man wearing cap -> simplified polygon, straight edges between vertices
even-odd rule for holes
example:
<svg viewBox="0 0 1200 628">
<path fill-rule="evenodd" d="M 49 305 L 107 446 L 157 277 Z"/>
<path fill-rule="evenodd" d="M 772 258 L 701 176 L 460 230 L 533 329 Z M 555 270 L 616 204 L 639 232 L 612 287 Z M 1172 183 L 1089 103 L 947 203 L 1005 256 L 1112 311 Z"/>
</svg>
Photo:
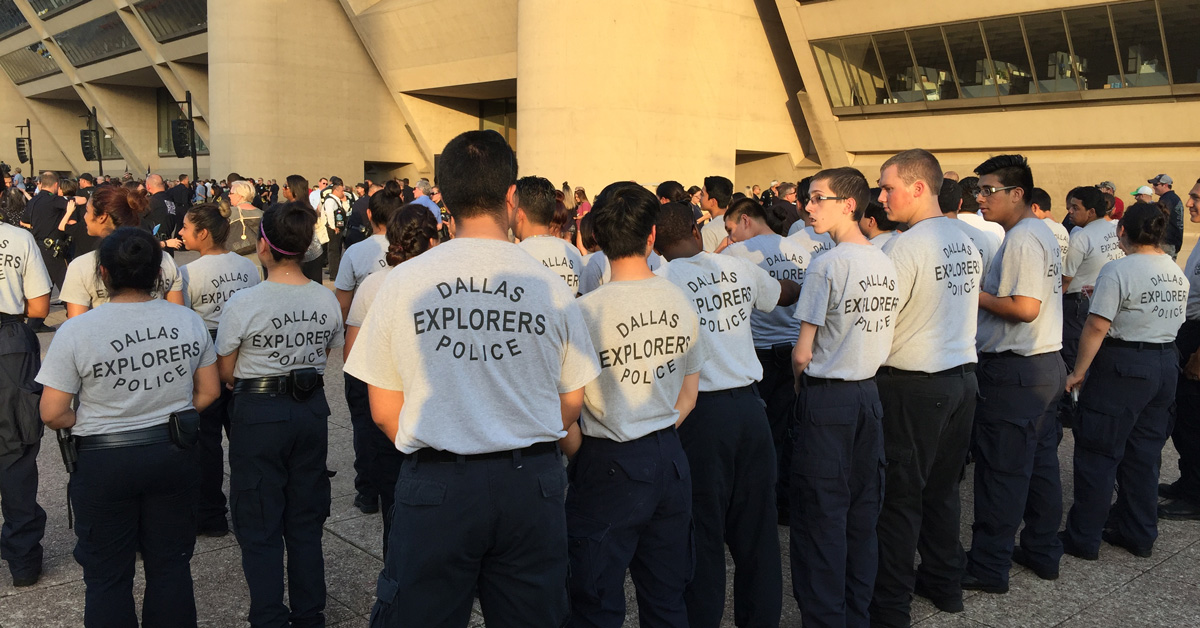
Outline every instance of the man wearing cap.
<svg viewBox="0 0 1200 628">
<path fill-rule="evenodd" d="M 1165 174 L 1160 174 L 1147 181 L 1152 187 L 1153 193 L 1159 196 L 1159 200 L 1168 210 L 1170 215 L 1164 240 L 1162 247 L 1163 251 L 1175 259 L 1182 245 L 1183 227 L 1183 205 L 1179 195 L 1172 190 L 1173 179 Z"/>
<path fill-rule="evenodd" d="M 1095 186 L 1105 193 L 1113 195 L 1115 202 L 1114 208 L 1109 214 L 1112 220 L 1118 220 L 1122 217 L 1124 210 L 1124 203 L 1117 195 L 1115 185 L 1110 181 L 1103 181 Z"/>
</svg>

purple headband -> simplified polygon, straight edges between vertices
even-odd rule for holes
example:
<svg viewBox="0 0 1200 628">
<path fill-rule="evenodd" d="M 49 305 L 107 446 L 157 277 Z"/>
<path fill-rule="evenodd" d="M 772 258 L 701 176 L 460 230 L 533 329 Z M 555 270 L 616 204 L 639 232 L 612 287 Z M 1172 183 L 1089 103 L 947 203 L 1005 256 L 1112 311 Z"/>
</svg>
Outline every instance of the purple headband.
<svg viewBox="0 0 1200 628">
<path fill-rule="evenodd" d="M 280 254 L 287 256 L 295 256 L 301 253 L 289 252 L 285 251 L 273 245 L 267 237 L 262 223 L 260 221 L 260 233 L 263 239 L 268 245 L 272 249 Z"/>
</svg>

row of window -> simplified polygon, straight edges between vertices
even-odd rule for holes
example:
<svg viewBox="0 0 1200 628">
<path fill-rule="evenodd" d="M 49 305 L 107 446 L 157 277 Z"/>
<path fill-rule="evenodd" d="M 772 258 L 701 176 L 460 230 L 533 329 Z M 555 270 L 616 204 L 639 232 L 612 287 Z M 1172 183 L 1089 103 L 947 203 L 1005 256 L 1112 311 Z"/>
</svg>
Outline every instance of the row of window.
<svg viewBox="0 0 1200 628">
<path fill-rule="evenodd" d="M 902 103 L 928 103 L 947 100 L 996 99 L 1002 103 L 1048 99 L 1043 94 L 1061 94 L 1063 99 L 1079 98 L 1081 92 L 1200 83 L 1200 47 L 1194 42 L 1200 23 L 1200 0 L 1143 0 L 1035 13 L 817 41 L 812 44 L 821 76 L 836 114 L 899 108 Z M 1135 96 L 1134 91 L 1109 94 Z"/>
<path fill-rule="evenodd" d="M 94 63 L 136 50 L 139 46 L 117 13 L 111 13 L 53 35 L 54 39 L 73 66 L 78 67 Z M 161 43 L 202 32 L 207 28 L 207 0 L 138 0 L 134 5 L 153 36 Z M 59 72 L 59 68 L 44 45 L 39 42 L 0 57 L 0 65 L 17 85 Z M 29 25 L 11 0 L 0 0 L 0 39 L 12 34 Z M 32 4 L 42 18 L 54 14 L 86 0 L 31 0 Z"/>
</svg>

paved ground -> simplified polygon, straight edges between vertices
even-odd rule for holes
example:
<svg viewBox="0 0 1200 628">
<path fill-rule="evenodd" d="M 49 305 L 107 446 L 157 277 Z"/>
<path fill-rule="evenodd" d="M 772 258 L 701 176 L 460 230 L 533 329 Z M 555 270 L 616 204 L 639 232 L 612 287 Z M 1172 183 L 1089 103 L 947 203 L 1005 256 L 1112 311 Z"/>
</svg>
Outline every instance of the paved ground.
<svg viewBox="0 0 1200 628">
<path fill-rule="evenodd" d="M 972 594 L 967 599 L 965 613 L 945 615 L 919 598 L 914 605 L 914 620 L 920 628 L 1049 627 L 1091 628 L 1096 626 L 1155 627 L 1200 626 L 1200 523 L 1162 522 L 1160 537 L 1151 559 L 1139 559 L 1115 547 L 1104 545 L 1098 562 L 1086 562 L 1067 556 L 1063 560 L 1060 580 L 1043 582 L 1026 569 L 1015 566 L 1008 595 Z M 343 393 L 340 356 L 334 358 L 326 375 L 328 397 L 334 412 L 329 421 L 329 468 L 338 472 L 333 479 L 333 504 L 324 542 L 328 588 L 327 619 L 332 626 L 364 626 L 373 601 L 375 581 L 381 566 L 381 516 L 363 515 L 353 507 L 351 431 Z M 41 472 L 40 501 L 50 517 L 45 539 L 45 573 L 38 586 L 15 591 L 5 571 L 0 571 L 0 628 L 74 627 L 82 625 L 84 588 L 81 569 L 71 556 L 75 538 L 67 526 L 65 502 L 66 475 L 51 435 L 45 440 L 39 461 Z M 236 542 L 232 535 L 219 539 L 199 538 L 192 566 L 201 626 L 221 627 L 244 626 L 248 600 Z M 801 626 L 800 617 L 790 594 L 790 580 L 787 576 L 787 531 L 779 529 L 785 569 L 785 609 L 783 626 Z M 1065 497 L 1070 506 L 1072 440 L 1069 432 L 1060 449 Z M 1178 476 L 1176 455 L 1169 443 L 1163 452 L 1163 479 L 1172 480 Z M 969 542 L 972 498 L 969 481 L 964 486 L 963 540 Z M 628 626 L 637 626 L 635 604 L 630 590 Z M 58 307 L 47 323 L 56 324 L 65 316 Z M 134 592 L 140 596 L 142 584 L 140 569 Z M 45 349 L 51 336 L 44 334 L 41 340 Z M 733 626 L 730 614 L 723 625 Z M 478 615 L 472 625 L 483 625 Z"/>
</svg>

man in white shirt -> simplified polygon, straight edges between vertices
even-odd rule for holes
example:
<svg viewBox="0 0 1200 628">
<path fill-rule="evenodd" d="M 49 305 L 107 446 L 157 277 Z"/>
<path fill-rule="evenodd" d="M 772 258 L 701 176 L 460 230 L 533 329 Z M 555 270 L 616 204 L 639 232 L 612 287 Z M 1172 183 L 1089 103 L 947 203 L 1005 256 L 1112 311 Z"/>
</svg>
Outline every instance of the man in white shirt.
<svg viewBox="0 0 1200 628">
<path fill-rule="evenodd" d="M 329 184 L 329 180 L 323 177 L 318 180 L 317 187 L 312 190 L 309 195 L 309 202 L 310 206 L 317 210 L 320 206 L 322 193 Z"/>
<path fill-rule="evenodd" d="M 702 229 L 703 250 L 707 252 L 715 252 L 722 241 L 727 235 L 724 225 L 724 215 L 732 200 L 733 186 L 729 179 L 719 176 L 710 176 L 704 178 L 704 184 L 701 194 L 701 208 L 713 217 Z"/>
<path fill-rule="evenodd" d="M 337 278 L 339 269 L 342 251 L 343 233 L 346 219 L 350 213 L 350 200 L 346 194 L 344 184 L 340 177 L 334 176 L 329 179 L 330 194 L 321 202 L 320 209 L 324 217 L 328 237 L 327 250 L 327 263 L 330 277 Z"/>
<path fill-rule="evenodd" d="M 959 211 L 959 219 L 976 228 L 995 235 L 1001 243 L 1005 236 L 1004 229 L 994 222 L 986 221 L 979 213 L 979 205 L 975 198 L 978 192 L 979 178 L 973 176 L 964 178 L 959 182 L 962 189 L 962 205 Z"/>
</svg>

